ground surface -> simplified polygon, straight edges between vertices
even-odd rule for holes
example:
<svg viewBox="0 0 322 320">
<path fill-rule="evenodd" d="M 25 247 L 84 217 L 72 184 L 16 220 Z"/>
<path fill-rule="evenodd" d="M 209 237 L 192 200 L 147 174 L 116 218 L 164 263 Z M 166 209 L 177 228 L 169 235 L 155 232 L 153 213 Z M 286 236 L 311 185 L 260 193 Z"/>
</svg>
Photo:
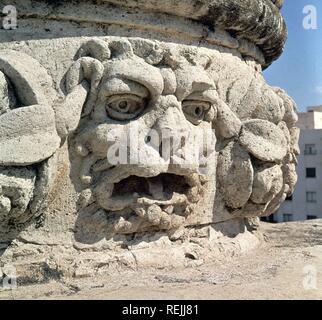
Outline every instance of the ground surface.
<svg viewBox="0 0 322 320">
<path fill-rule="evenodd" d="M 322 299 L 322 219 L 304 222 L 286 223 L 276 225 L 263 223 L 262 228 L 264 232 L 266 241 L 262 246 L 245 255 L 234 258 L 224 264 L 218 262 L 197 267 L 180 270 L 159 270 L 140 272 L 124 272 L 94 279 L 81 279 L 62 282 L 52 282 L 45 284 L 18 288 L 14 290 L 0 291 L 0 299 L 23 299 L 27 298 L 40 299 L 176 299 Z"/>
</svg>

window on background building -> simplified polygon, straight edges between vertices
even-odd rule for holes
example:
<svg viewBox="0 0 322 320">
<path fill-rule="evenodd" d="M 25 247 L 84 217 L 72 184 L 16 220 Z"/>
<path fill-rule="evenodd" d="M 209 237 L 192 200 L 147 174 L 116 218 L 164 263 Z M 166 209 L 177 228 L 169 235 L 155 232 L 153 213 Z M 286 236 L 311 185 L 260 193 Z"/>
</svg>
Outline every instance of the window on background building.
<svg viewBox="0 0 322 320">
<path fill-rule="evenodd" d="M 314 144 L 305 144 L 304 154 L 307 155 L 315 155 L 317 154 L 316 145 Z"/>
<path fill-rule="evenodd" d="M 287 197 L 286 200 L 287 201 L 292 201 L 293 199 L 293 195 L 291 195 Z"/>
<path fill-rule="evenodd" d="M 283 222 L 288 222 L 293 221 L 293 214 L 283 214 Z"/>
<path fill-rule="evenodd" d="M 312 220 L 317 219 L 317 216 L 315 215 L 307 215 L 307 220 Z"/>
<path fill-rule="evenodd" d="M 316 203 L 317 201 L 317 196 L 316 192 L 306 192 L 306 201 L 310 203 Z"/>
<path fill-rule="evenodd" d="M 309 178 L 316 178 L 316 168 L 306 168 L 306 177 Z"/>
<path fill-rule="evenodd" d="M 273 223 L 277 223 L 277 220 L 275 218 L 275 214 L 273 214 L 267 217 L 261 217 L 260 220 L 266 222 Z"/>
</svg>

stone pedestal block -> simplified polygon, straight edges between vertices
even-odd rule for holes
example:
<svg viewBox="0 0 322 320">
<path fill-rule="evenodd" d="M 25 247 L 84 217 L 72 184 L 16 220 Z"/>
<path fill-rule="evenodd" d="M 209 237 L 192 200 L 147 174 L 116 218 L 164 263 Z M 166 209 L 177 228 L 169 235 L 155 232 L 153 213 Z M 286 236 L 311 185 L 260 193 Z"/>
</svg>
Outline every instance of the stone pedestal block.
<svg viewBox="0 0 322 320">
<path fill-rule="evenodd" d="M 129 0 L 69 1 L 0 0 L 0 6 L 14 5 L 16 9 L 18 30 L 0 29 L 0 263 L 15 265 L 20 283 L 37 282 L 67 276 L 87 276 L 129 268 L 188 266 L 249 250 L 260 241 L 257 218 L 272 214 L 293 190 L 296 179 L 295 167 L 298 144 L 296 105 L 282 89 L 269 86 L 261 74 L 282 52 L 286 37 L 285 23 L 279 11 L 283 1 L 264 0 L 158 1 Z"/>
</svg>

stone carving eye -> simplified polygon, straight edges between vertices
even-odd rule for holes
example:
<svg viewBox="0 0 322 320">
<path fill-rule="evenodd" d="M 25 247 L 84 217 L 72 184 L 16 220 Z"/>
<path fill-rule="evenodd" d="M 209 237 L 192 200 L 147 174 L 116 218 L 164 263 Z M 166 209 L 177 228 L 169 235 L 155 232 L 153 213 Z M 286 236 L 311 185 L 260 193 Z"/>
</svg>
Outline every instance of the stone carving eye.
<svg viewBox="0 0 322 320">
<path fill-rule="evenodd" d="M 186 117 L 189 121 L 195 125 L 199 124 L 203 121 L 207 120 L 206 117 L 208 113 L 208 112 L 211 108 L 211 104 L 210 102 L 200 101 L 191 100 L 187 100 L 182 102 L 183 111 Z"/>
<path fill-rule="evenodd" d="M 128 120 L 133 119 L 139 115 L 144 109 L 146 104 L 146 99 L 132 94 L 124 94 L 120 95 L 114 95 L 108 98 L 106 106 L 106 110 L 110 118 L 117 120 Z"/>
</svg>

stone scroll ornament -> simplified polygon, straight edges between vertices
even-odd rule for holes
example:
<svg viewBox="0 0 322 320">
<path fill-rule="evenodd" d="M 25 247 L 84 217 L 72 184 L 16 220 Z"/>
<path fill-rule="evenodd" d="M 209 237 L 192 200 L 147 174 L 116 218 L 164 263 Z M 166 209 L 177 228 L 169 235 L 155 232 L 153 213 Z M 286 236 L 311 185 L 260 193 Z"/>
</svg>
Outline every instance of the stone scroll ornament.
<svg viewBox="0 0 322 320">
<path fill-rule="evenodd" d="M 263 13 L 259 24 L 257 15 L 242 15 L 250 9 L 241 1 L 229 1 L 239 10 L 228 10 L 223 1 L 217 0 L 195 12 L 185 1 L 186 12 L 173 12 L 179 16 L 188 15 L 207 24 L 210 18 L 218 22 L 219 27 L 230 30 L 237 38 L 239 42 L 227 33 L 221 34 L 221 41 L 232 50 L 238 48 L 240 70 L 247 68 L 247 76 L 230 76 L 227 66 L 233 59 L 219 50 L 200 50 L 198 46 L 182 45 L 136 37 L 106 37 L 81 40 L 75 56 L 61 81 L 65 97 L 59 98 L 45 69 L 40 63 L 26 54 L 11 50 L 0 50 L 0 229 L 4 231 L 21 226 L 42 215 L 54 182 L 58 150 L 67 146 L 71 168 L 71 177 L 78 197 L 76 214 L 82 217 L 79 227 L 93 234 L 102 228 L 107 236 L 172 230 L 188 225 L 194 215 L 202 215 L 199 204 L 207 193 L 210 179 L 215 183 L 213 213 L 227 213 L 226 219 L 266 216 L 274 212 L 289 194 L 293 192 L 297 177 L 295 170 L 299 133 L 295 126 L 297 119 L 295 102 L 282 90 L 268 86 L 260 74 L 260 60 L 265 68 L 281 53 L 285 38 L 285 26 L 279 12 L 282 1 L 258 1 L 253 9 Z M 130 8 L 140 5 L 149 11 L 159 4 L 153 2 L 129 1 Z M 277 32 L 262 36 L 264 31 L 270 29 L 272 22 Z M 113 157 L 125 160 L 120 162 L 112 162 Z M 258 29 L 252 27 L 253 23 L 258 23 Z M 46 11 L 46 16 L 50 19 L 51 13 Z"/>
<path fill-rule="evenodd" d="M 27 55 L 16 51 L 9 50 L 0 52 L 0 231 L 5 232 L 24 224 L 34 217 L 41 215 L 45 200 L 50 190 L 50 185 L 54 172 L 54 161 L 52 157 L 60 145 L 60 138 L 57 133 L 53 105 L 54 96 L 51 81 L 46 71 L 38 62 Z"/>
</svg>

